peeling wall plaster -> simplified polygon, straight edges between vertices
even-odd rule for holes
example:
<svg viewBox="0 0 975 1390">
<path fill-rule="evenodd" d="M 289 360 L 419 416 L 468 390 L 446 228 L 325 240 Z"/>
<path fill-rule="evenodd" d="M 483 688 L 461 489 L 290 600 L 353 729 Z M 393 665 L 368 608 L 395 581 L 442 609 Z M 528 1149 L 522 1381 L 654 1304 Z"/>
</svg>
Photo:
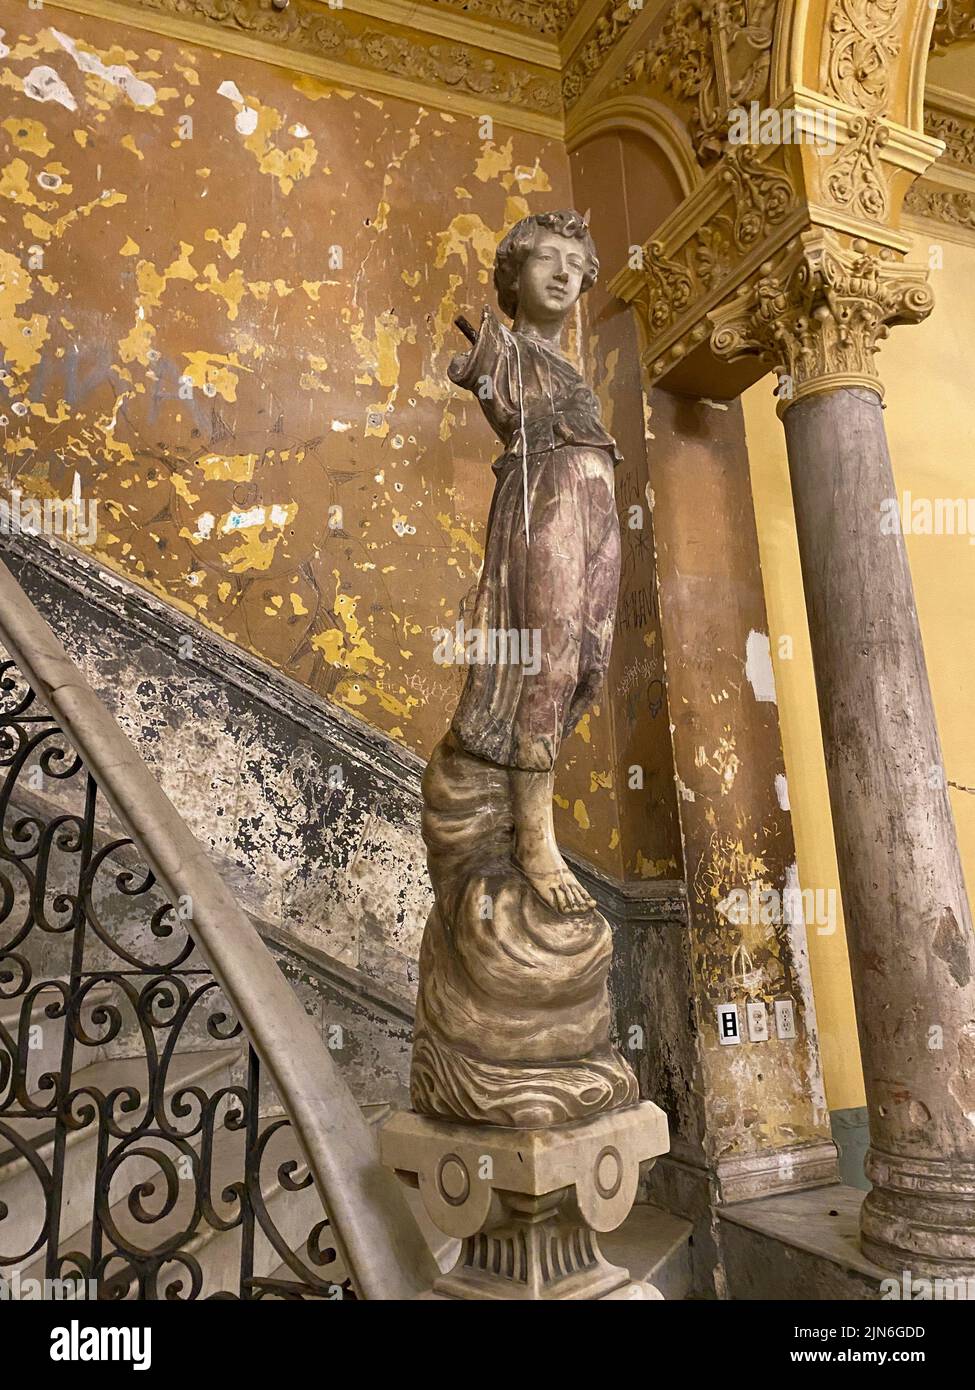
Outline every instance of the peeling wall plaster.
<svg viewBox="0 0 975 1390">
<path fill-rule="evenodd" d="M 497 240 L 519 216 L 571 202 L 566 154 L 556 142 L 499 129 L 482 141 L 477 121 L 358 92 L 91 18 L 59 12 L 58 24 L 0 0 L 9 53 L 0 76 L 6 118 L 0 121 L 0 327 L 3 483 L 30 496 L 67 496 L 78 472 L 83 496 L 99 500 L 98 558 L 424 756 L 440 737 L 462 686 L 463 670 L 435 664 L 432 629 L 452 624 L 477 577 L 492 486 L 493 445 L 475 403 L 448 385 L 446 363 L 463 345 L 452 319 L 493 300 L 489 273 Z M 608 716 L 598 707 L 567 743 L 560 783 L 560 835 L 587 858 L 616 860 L 617 823 Z"/>
</svg>

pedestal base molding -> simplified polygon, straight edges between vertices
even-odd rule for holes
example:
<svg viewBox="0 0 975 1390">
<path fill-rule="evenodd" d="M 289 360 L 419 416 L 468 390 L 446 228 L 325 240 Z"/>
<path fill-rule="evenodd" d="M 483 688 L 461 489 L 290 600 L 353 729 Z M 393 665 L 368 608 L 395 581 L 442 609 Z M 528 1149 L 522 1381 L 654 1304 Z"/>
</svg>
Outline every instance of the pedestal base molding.
<svg viewBox="0 0 975 1390">
<path fill-rule="evenodd" d="M 642 1167 L 668 1150 L 667 1118 L 657 1105 L 647 1102 L 585 1121 L 540 1131 L 443 1122 L 408 1112 L 389 1119 L 381 1134 L 382 1161 L 405 1181 L 417 1187 L 427 1213 L 441 1231 L 464 1242 L 456 1266 L 434 1284 L 432 1295 L 458 1299 L 543 1301 L 659 1298 L 652 1286 L 631 1281 L 628 1271 L 605 1260 L 597 1236 L 622 1224 L 635 1200 Z"/>
<path fill-rule="evenodd" d="M 975 1163 L 948 1159 L 915 1159 L 869 1150 L 865 1170 L 874 1186 L 864 1202 L 861 1214 L 862 1247 L 865 1254 L 883 1267 L 898 1271 L 906 1269 L 923 1276 L 975 1277 Z"/>
</svg>

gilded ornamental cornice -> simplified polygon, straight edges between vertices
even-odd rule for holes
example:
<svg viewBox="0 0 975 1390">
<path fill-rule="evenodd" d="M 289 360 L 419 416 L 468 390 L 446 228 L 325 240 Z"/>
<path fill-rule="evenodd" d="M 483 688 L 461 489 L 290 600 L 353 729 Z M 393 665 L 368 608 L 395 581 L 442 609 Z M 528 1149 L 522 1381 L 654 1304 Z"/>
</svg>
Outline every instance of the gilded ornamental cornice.
<svg viewBox="0 0 975 1390">
<path fill-rule="evenodd" d="M 764 145 L 729 145 L 696 189 L 632 256 L 611 286 L 615 293 L 634 306 L 641 327 L 645 366 L 652 381 L 665 378 L 674 389 L 732 396 L 767 369 L 757 358 L 748 363 L 726 355 L 716 361 L 712 338 L 712 311 L 740 291 L 748 291 L 797 237 L 815 232 L 849 244 L 860 238 L 886 259 L 900 264 L 912 243 L 901 223 L 904 201 L 917 176 L 925 172 L 943 148 L 936 139 L 873 115 L 854 114 L 812 92 L 793 92 L 782 98 L 778 115 L 798 112 L 802 129 L 826 134 L 825 145 L 806 140 Z"/>
<path fill-rule="evenodd" d="M 478 117 L 488 115 L 513 127 L 560 139 L 564 131 L 558 39 L 547 17 L 539 33 L 516 32 L 515 25 L 544 6 L 483 0 L 475 15 L 439 0 L 347 0 L 333 8 L 324 0 L 288 0 L 281 10 L 269 0 L 46 0 L 51 6 L 113 20 L 130 26 L 275 64 L 341 85 L 356 87 Z M 575 0 L 557 1 L 555 12 L 565 18 L 576 9 Z M 503 8 L 509 17 L 502 25 L 495 12 Z"/>
</svg>

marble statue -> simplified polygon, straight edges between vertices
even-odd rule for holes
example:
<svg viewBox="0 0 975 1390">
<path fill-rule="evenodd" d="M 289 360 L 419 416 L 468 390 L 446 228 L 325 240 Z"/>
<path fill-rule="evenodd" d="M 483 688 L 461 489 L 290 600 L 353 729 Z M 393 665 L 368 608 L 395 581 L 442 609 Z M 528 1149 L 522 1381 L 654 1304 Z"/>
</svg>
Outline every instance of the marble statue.
<svg viewBox="0 0 975 1390">
<path fill-rule="evenodd" d="M 554 769 L 562 743 L 592 703 L 607 671 L 618 594 L 620 542 L 613 473 L 621 455 L 601 421 L 596 397 L 559 347 L 564 322 L 598 275 L 598 259 L 585 220 L 573 210 L 526 217 L 503 238 L 496 255 L 494 278 L 500 309 L 512 321 L 510 329 L 486 308 L 477 333 L 461 320 L 473 347 L 450 362 L 449 377 L 473 394 L 502 444 L 489 520 L 485 559 L 469 626 L 482 640 L 448 732 L 435 750 L 423 780 L 423 831 L 436 899 L 423 938 L 411 1088 L 415 1112 L 442 1119 L 529 1129 L 551 1127 L 638 1102 L 637 1079 L 611 1043 L 606 979 L 613 951 L 609 926 L 558 851 L 552 813 Z M 519 649 L 518 637 L 532 645 L 532 662 Z"/>
</svg>

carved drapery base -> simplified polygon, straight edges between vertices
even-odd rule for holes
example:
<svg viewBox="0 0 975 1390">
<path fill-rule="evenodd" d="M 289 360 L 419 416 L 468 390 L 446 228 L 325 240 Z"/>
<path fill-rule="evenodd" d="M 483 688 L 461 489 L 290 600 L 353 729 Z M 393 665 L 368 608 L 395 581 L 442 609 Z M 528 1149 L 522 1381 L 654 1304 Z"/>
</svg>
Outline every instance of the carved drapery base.
<svg viewBox="0 0 975 1390">
<path fill-rule="evenodd" d="M 479 1300 L 558 1301 L 662 1297 L 652 1286 L 631 1281 L 627 1270 L 609 1263 L 599 1249 L 598 1233 L 615 1229 L 626 1218 L 636 1197 L 641 1168 L 669 1149 L 667 1117 L 655 1104 L 645 1102 L 617 1112 L 548 1130 L 505 1129 L 487 1125 L 460 1125 L 410 1113 L 398 1113 L 385 1124 L 381 1136 L 382 1162 L 418 1189 L 426 1211 L 439 1230 L 463 1242 L 456 1266 L 434 1284 L 433 1297 Z"/>
<path fill-rule="evenodd" d="M 934 1277 L 975 1278 L 975 1162 L 948 1159 L 912 1158 L 869 1150 L 865 1170 L 874 1187 L 864 1201 L 861 1213 L 861 1242 L 864 1253 L 882 1267 L 898 1271 L 909 1269 L 919 1276 Z"/>
<path fill-rule="evenodd" d="M 513 828 L 508 770 L 467 754 L 449 735 L 436 747 L 423 778 L 423 832 L 436 899 L 423 935 L 411 1078 L 411 1100 L 417 1112 L 446 1119 L 529 1129 L 564 1124 L 637 1102 L 639 1088 L 632 1070 L 611 1043 L 607 977 L 613 951 L 610 925 L 597 910 L 567 916 L 547 907 L 512 861 Z"/>
<path fill-rule="evenodd" d="M 932 310 L 933 298 L 925 269 L 900 262 L 887 247 L 875 252 L 860 238 L 845 247 L 835 234 L 815 231 L 793 238 L 780 259 L 761 265 L 756 279 L 711 313 L 711 346 L 716 355 L 732 361 L 749 354 L 761 356 L 779 377 L 780 415 L 799 399 L 826 390 L 865 386 L 883 396 L 883 389 L 873 361 L 892 324 L 921 322 Z"/>
</svg>

